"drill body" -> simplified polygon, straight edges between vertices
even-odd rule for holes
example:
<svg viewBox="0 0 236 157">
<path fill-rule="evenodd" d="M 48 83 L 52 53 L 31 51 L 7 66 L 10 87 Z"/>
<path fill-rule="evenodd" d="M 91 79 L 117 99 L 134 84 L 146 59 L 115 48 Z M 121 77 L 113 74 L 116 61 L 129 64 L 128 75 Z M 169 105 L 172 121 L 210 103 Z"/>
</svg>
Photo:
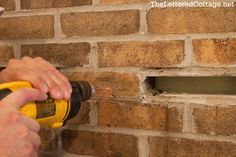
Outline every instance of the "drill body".
<svg viewBox="0 0 236 157">
<path fill-rule="evenodd" d="M 68 120 L 74 117 L 79 111 L 82 102 L 87 100 L 91 97 L 92 93 L 92 88 L 87 82 L 83 81 L 78 81 L 80 82 L 71 82 L 72 87 L 73 91 L 71 95 L 71 97 L 68 101 L 63 99 L 61 100 L 56 100 L 48 96 L 48 99 L 44 101 L 40 101 L 30 102 L 26 104 L 20 108 L 20 112 L 24 115 L 30 118 L 37 120 L 42 127 L 47 126 L 47 127 L 56 128 L 63 126 L 66 122 Z M 13 92 L 20 88 L 33 88 L 31 84 L 29 82 L 25 81 L 15 81 L 17 82 L 12 82 L 1 84 L 0 85 L 0 100 L 12 92 Z"/>
</svg>

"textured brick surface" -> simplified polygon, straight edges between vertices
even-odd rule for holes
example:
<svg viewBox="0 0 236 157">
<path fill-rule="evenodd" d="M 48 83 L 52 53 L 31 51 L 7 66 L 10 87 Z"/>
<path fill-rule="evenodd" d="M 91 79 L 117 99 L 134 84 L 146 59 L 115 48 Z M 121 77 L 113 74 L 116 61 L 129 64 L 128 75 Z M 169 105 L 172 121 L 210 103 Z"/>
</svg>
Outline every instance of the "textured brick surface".
<svg viewBox="0 0 236 157">
<path fill-rule="evenodd" d="M 166 138 L 164 137 L 150 137 L 148 138 L 149 144 L 149 157 L 167 157 L 166 154 L 167 145 Z"/>
<path fill-rule="evenodd" d="M 217 107 L 216 110 L 217 119 L 216 123 L 217 131 L 216 129 L 216 134 L 221 135 L 236 135 L 236 106 L 230 106 L 228 107 Z"/>
<path fill-rule="evenodd" d="M 154 129 L 157 130 L 165 130 L 166 114 L 166 107 L 164 106 L 153 106 L 153 107 L 146 105 L 141 105 L 134 102 L 122 101 L 120 102 L 116 101 L 110 102 L 104 101 L 100 101 L 98 104 L 98 125 L 103 126 L 119 127 L 134 128 Z"/>
<path fill-rule="evenodd" d="M 149 2 L 149 0 L 101 0 L 100 2 L 103 4 L 120 4 L 135 3 L 140 3 Z"/>
<path fill-rule="evenodd" d="M 89 59 L 88 59 L 90 51 L 90 44 L 88 43 L 73 43 L 69 44 L 47 44 L 29 45 L 25 45 L 21 46 L 22 56 L 28 55 L 29 56 L 35 57 L 39 56 L 54 64 L 61 66 L 70 67 L 81 66 L 85 65 L 89 63 Z"/>
<path fill-rule="evenodd" d="M 0 65 L 5 65 L 11 58 L 15 58 L 14 57 L 13 47 L 11 46 L 1 46 L 0 44 Z"/>
<path fill-rule="evenodd" d="M 183 125 L 184 108 L 184 105 L 183 104 L 173 103 L 176 105 L 172 105 L 171 102 L 168 106 L 167 104 L 166 113 L 166 131 L 174 132 L 178 132 L 182 131 Z"/>
<path fill-rule="evenodd" d="M 99 62 L 99 66 L 104 67 L 122 67 L 126 66 L 143 67 L 153 68 L 170 66 L 174 66 L 182 62 L 184 58 L 184 42 L 182 41 L 158 41 L 154 42 L 124 42 L 104 43 L 100 43 L 98 44 Z"/>
<path fill-rule="evenodd" d="M 203 141 L 199 141 L 192 139 L 186 139 L 166 137 L 167 138 L 159 137 L 150 137 L 149 139 L 150 151 L 150 157 L 214 157 L 232 157 L 236 155 L 236 144 L 235 144 L 228 142 L 211 141 L 207 141 L 201 140 Z"/>
<path fill-rule="evenodd" d="M 38 152 L 38 157 L 55 157 L 56 155 L 56 153 L 52 153 L 44 152 Z"/>
<path fill-rule="evenodd" d="M 179 110 L 173 107 L 168 108 L 164 105 L 146 104 L 142 104 L 134 102 L 128 101 L 100 101 L 98 104 L 98 125 L 102 126 L 117 127 L 132 128 L 145 129 L 149 129 L 163 131 L 182 131 L 183 109 L 182 107 L 180 111 Z"/>
<path fill-rule="evenodd" d="M 218 65 L 229 65 L 236 64 L 236 39 L 216 40 L 218 39 L 204 39 L 200 40 L 194 40 L 193 43 L 194 53 L 196 60 L 197 63 L 200 64 L 211 66 Z"/>
<path fill-rule="evenodd" d="M 53 16 L 49 16 L 45 15 L 46 16 L 26 16 L 16 17 L 0 18 L 0 39 L 4 39 L 2 40 L 9 39 L 30 39 L 37 38 L 35 39 L 48 38 L 52 38 L 54 34 L 54 25 Z"/>
<path fill-rule="evenodd" d="M 55 143 L 53 136 L 52 131 L 51 129 L 43 128 L 41 129 L 40 130 L 39 135 L 41 138 L 42 143 L 40 147 L 40 151 L 44 151 L 48 152 L 53 151 L 53 146 Z"/>
<path fill-rule="evenodd" d="M 24 9 L 33 9 L 48 8 L 52 8 L 69 7 L 85 5 L 90 5 L 92 4 L 92 0 L 21 0 L 21 8 Z"/>
<path fill-rule="evenodd" d="M 196 128 L 196 132 L 202 133 L 215 134 L 216 128 L 216 107 L 214 106 L 196 105 L 193 110 L 193 116 L 194 124 L 193 124 Z"/>
<path fill-rule="evenodd" d="M 137 76 L 133 74 L 126 73 L 106 72 L 94 72 L 90 71 L 92 72 L 75 72 L 69 76 L 68 77 L 72 80 L 85 80 L 89 81 L 92 85 L 94 85 L 96 91 L 95 96 L 102 97 L 120 97 L 137 98 L 139 95 L 139 80 Z"/>
<path fill-rule="evenodd" d="M 226 98 L 224 103 L 215 104 L 214 97 L 205 99 L 199 96 L 199 105 L 194 97 L 195 104 L 183 102 L 180 97 L 174 94 L 170 97 L 162 96 L 150 99 L 151 92 L 146 90 L 146 82 L 144 81 L 147 77 L 185 75 L 210 75 L 219 74 L 231 76 L 235 69 L 236 63 L 236 8 L 149 8 L 145 9 L 150 0 L 0 0 L 0 5 L 11 11 L 6 12 L 0 19 L 0 65 L 4 66 L 15 53 L 17 57 L 30 56 L 34 57 L 39 56 L 60 68 L 70 80 L 87 80 L 95 87 L 96 92 L 92 99 L 82 105 L 79 113 L 72 119 L 67 124 L 58 134 L 50 129 L 42 129 L 40 133 L 42 144 L 40 151 L 42 157 L 51 156 L 61 156 L 61 147 L 65 152 L 64 156 L 125 157 L 236 157 L 236 106 L 227 102 L 232 103 L 231 99 Z M 214 105 L 209 103 L 214 101 Z"/>
<path fill-rule="evenodd" d="M 90 103 L 88 102 L 83 102 L 81 106 L 78 114 L 73 118 L 68 121 L 67 120 L 67 124 L 74 124 L 78 125 L 89 124 L 90 120 L 90 115 L 89 117 L 90 109 Z"/>
<path fill-rule="evenodd" d="M 0 7 L 6 8 L 4 9 L 7 11 L 15 10 L 15 0 L 0 0 Z"/>
<path fill-rule="evenodd" d="M 235 143 L 225 142 L 216 142 L 216 157 L 232 157 L 236 156 L 236 145 Z"/>
<path fill-rule="evenodd" d="M 227 135 L 225 136 L 231 135 L 235 135 L 236 133 L 236 107 L 234 106 L 225 106 L 227 107 L 219 106 L 209 106 L 199 105 L 195 105 L 194 109 L 193 110 L 193 118 L 195 125 L 196 132 L 201 133 L 213 134 L 222 135 Z"/>
<path fill-rule="evenodd" d="M 92 155 L 104 157 L 122 157 L 139 157 L 138 152 L 137 139 L 135 136 L 119 134 L 107 133 L 98 133 L 86 131 L 80 131 L 64 130 L 62 133 L 62 138 L 63 148 L 66 152 L 83 155 Z"/>
<path fill-rule="evenodd" d="M 124 11 L 116 11 L 98 12 L 94 12 L 74 13 L 62 14 L 61 19 L 62 31 L 67 37 L 74 36 L 94 36 L 115 35 L 123 35 L 135 33 L 139 31 L 139 14 L 138 10 L 126 10 Z"/>
<path fill-rule="evenodd" d="M 224 32 L 236 32 L 236 20 L 235 22 L 236 17 L 235 8 L 219 8 L 215 9 L 201 8 L 170 8 L 164 9 L 154 8 L 149 11 L 147 15 L 148 27 L 148 31 L 151 33 L 166 34 L 171 33 L 175 34 L 190 33 L 210 33 L 219 32 L 217 33 Z"/>
</svg>

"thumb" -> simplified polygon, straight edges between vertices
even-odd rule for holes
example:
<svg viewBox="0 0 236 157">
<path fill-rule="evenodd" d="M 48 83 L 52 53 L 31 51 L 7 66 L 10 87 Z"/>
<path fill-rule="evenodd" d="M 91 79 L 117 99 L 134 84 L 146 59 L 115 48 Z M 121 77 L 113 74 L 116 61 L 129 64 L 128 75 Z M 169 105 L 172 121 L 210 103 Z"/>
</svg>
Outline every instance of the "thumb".
<svg viewBox="0 0 236 157">
<path fill-rule="evenodd" d="M 2 100 L 1 102 L 6 105 L 10 105 L 17 109 L 18 109 L 25 104 L 32 101 L 42 101 L 47 99 L 47 95 L 44 93 L 36 89 L 30 88 L 23 88 L 19 89 L 10 94 L 3 99 Z"/>
</svg>

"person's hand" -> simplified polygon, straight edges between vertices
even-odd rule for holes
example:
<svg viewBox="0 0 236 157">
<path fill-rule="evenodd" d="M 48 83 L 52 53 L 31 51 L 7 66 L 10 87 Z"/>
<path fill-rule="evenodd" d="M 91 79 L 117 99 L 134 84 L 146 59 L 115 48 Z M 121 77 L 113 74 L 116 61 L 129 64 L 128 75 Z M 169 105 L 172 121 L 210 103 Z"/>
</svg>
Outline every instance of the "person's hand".
<svg viewBox="0 0 236 157">
<path fill-rule="evenodd" d="M 40 128 L 39 123 L 32 119 L 28 118 L 24 116 L 18 111 L 21 106 L 28 102 L 33 101 L 42 101 L 47 99 L 47 95 L 39 90 L 30 88 L 26 89 L 22 88 L 10 94 L 0 101 L 0 157 L 37 157 L 37 151 L 41 143 L 39 135 L 37 134 Z"/>
<path fill-rule="evenodd" d="M 46 93 L 49 92 L 52 97 L 56 99 L 63 99 L 61 98 L 69 99 L 71 94 L 72 90 L 71 86 L 67 78 L 56 69 L 56 68 L 46 61 L 39 57 L 33 58 L 27 57 L 23 57 L 21 60 L 13 59 L 10 60 L 5 69 L 0 72 L 0 81 L 2 82 L 17 81 L 27 81 L 31 82 L 34 87 Z"/>
</svg>

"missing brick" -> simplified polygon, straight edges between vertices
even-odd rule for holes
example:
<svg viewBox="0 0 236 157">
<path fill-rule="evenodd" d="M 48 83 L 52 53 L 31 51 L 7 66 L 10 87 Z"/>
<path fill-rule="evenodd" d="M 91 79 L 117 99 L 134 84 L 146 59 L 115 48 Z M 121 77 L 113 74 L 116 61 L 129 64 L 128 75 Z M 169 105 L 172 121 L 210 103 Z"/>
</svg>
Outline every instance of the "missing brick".
<svg viewBox="0 0 236 157">
<path fill-rule="evenodd" d="M 236 94 L 236 77 L 230 76 L 221 76 L 219 77 L 149 77 L 146 79 L 146 83 L 148 90 L 148 91 L 152 93 L 152 95 L 167 94 L 201 94 L 228 95 L 232 95 Z"/>
</svg>

